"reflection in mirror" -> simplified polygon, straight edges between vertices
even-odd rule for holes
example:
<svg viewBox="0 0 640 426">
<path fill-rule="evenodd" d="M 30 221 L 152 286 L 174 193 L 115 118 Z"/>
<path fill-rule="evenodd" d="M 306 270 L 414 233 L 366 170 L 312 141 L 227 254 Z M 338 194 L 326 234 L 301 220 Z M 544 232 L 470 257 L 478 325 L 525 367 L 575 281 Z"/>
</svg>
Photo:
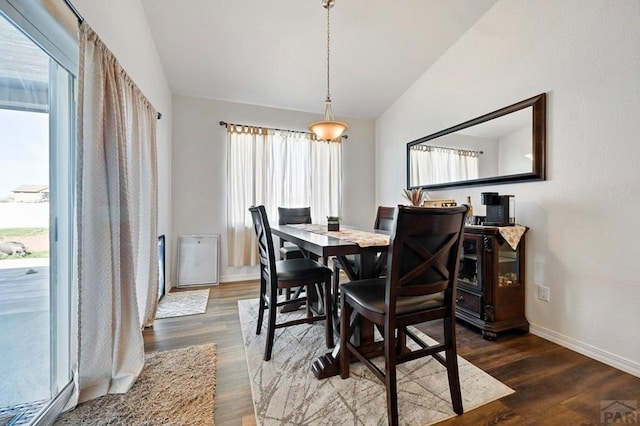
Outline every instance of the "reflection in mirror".
<svg viewBox="0 0 640 426">
<path fill-rule="evenodd" d="M 460 186 L 510 182 L 528 180 L 544 179 L 544 106 L 545 94 L 532 98 L 407 144 L 407 176 L 409 188 L 421 187 L 427 189 L 435 189 Z"/>
</svg>

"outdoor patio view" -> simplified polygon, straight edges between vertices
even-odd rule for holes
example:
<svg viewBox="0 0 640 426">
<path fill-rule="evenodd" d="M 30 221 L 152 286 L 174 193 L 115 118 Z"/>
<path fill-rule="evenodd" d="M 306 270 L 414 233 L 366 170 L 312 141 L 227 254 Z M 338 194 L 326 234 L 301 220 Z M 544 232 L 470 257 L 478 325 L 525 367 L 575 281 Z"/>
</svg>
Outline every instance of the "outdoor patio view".
<svg viewBox="0 0 640 426">
<path fill-rule="evenodd" d="M 50 317 L 49 294 L 49 202 L 27 203 L 6 200 L 0 203 L 0 374 L 2 378 L 0 389 L 0 410 L 23 405 L 41 405 L 39 402 L 50 399 Z"/>
<path fill-rule="evenodd" d="M 51 343 L 49 250 L 49 107 L 48 98 L 49 76 L 49 57 L 0 15 L 0 378 L 0 424 L 24 425 L 51 399 Z"/>
</svg>

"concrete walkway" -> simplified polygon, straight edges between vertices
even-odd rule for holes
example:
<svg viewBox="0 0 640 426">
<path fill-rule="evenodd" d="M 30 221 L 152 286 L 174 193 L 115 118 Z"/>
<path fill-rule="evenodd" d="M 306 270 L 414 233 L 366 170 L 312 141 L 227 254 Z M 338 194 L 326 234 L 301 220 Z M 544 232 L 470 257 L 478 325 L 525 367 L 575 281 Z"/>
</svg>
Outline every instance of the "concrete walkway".
<svg viewBox="0 0 640 426">
<path fill-rule="evenodd" d="M 0 261 L 0 378 L 0 408 L 49 398 L 50 354 L 50 335 L 49 258 L 41 259 L 20 259 Z"/>
<path fill-rule="evenodd" d="M 49 258 L 28 258 L 26 259 L 8 259 L 0 260 L 0 409 L 43 400 L 50 399 L 49 381 L 50 377 L 50 306 L 49 283 Z M 50 203 L 26 203 L 0 202 L 0 228 L 31 228 L 36 227 L 49 228 Z"/>
<path fill-rule="evenodd" d="M 28 268 L 45 266 L 49 266 L 49 258 L 26 258 L 24 259 L 8 259 L 0 260 L 0 270 L 5 269 Z"/>
</svg>

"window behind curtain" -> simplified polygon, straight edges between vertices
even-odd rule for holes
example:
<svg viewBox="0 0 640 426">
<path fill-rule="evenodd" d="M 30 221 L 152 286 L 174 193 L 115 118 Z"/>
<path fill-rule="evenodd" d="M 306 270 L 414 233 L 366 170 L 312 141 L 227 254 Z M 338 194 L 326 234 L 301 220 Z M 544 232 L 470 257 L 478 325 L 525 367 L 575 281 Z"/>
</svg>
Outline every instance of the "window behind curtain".
<svg viewBox="0 0 640 426">
<path fill-rule="evenodd" d="M 325 223 L 327 216 L 338 216 L 340 211 L 341 189 L 341 144 L 337 142 L 329 142 L 314 140 L 310 134 L 267 129 L 229 125 L 227 130 L 228 158 L 227 176 L 228 180 L 227 223 L 227 236 L 229 256 L 229 266 L 253 265 L 258 263 L 253 226 L 248 208 L 253 205 L 264 205 L 271 223 L 277 221 L 277 207 L 310 207 L 313 223 Z"/>
</svg>

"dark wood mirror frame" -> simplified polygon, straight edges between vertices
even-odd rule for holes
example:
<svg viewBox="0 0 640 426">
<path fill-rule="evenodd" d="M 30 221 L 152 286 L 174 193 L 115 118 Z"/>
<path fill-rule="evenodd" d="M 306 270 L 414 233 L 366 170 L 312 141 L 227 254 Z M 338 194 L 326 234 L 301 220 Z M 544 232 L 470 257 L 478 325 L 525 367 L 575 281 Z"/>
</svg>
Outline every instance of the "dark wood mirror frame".
<svg viewBox="0 0 640 426">
<path fill-rule="evenodd" d="M 406 162 L 406 170 L 407 188 L 421 188 L 427 190 L 435 190 L 471 186 L 489 185 L 522 182 L 526 181 L 545 180 L 546 152 L 546 94 L 543 93 L 533 97 L 446 129 L 407 143 Z M 489 121 L 532 106 L 532 171 L 530 172 L 458 181 L 424 185 L 411 185 L 410 150 L 413 146 Z"/>
</svg>

